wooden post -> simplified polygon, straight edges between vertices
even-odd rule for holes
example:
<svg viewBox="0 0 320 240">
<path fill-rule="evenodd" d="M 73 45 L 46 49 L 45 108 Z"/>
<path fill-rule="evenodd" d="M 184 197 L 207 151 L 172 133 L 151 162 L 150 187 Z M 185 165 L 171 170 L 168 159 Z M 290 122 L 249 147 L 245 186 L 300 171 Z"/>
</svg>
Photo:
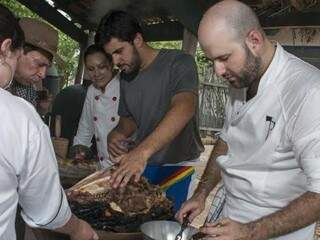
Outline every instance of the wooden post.
<svg viewBox="0 0 320 240">
<path fill-rule="evenodd" d="M 83 76 L 84 72 L 84 68 L 83 55 L 86 48 L 87 47 L 83 44 L 81 44 L 80 47 L 80 52 L 79 56 L 78 65 L 77 71 L 75 79 L 75 84 L 80 84 L 82 81 Z"/>
<path fill-rule="evenodd" d="M 195 56 L 197 45 L 198 41 L 196 36 L 194 35 L 189 31 L 185 28 L 184 31 L 183 35 L 182 50 L 187 53 L 193 56 Z"/>
<path fill-rule="evenodd" d="M 76 74 L 75 84 L 79 84 L 83 82 L 82 81 L 84 76 L 85 69 L 83 56 L 85 51 L 88 46 L 94 43 L 94 38 L 95 32 L 90 32 L 89 34 L 87 43 L 85 44 L 80 45 L 80 52 L 78 65 L 77 76 Z"/>
</svg>

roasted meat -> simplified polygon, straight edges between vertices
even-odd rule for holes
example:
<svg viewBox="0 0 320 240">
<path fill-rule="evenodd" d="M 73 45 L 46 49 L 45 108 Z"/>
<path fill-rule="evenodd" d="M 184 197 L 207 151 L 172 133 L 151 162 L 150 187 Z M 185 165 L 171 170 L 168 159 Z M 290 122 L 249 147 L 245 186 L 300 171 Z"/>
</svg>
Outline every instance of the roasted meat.
<svg viewBox="0 0 320 240">
<path fill-rule="evenodd" d="M 153 220 L 168 220 L 173 218 L 172 206 L 172 202 L 166 198 L 164 194 L 159 187 L 151 184 L 143 177 L 138 182 L 130 181 L 125 188 L 121 188 L 113 189 L 110 184 L 110 179 L 113 168 L 101 170 L 89 176 L 75 185 L 66 192 L 73 212 L 79 217 L 89 222 L 94 228 L 99 229 L 120 232 L 131 232 L 138 231 L 140 224 L 146 221 Z"/>
</svg>

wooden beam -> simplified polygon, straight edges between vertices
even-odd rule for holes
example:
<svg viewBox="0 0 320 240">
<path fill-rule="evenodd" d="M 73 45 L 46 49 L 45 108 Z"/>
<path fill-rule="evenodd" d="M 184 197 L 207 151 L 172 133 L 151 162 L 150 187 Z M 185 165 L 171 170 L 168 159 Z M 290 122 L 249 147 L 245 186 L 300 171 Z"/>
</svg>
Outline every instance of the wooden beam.
<svg viewBox="0 0 320 240">
<path fill-rule="evenodd" d="M 87 40 L 87 36 L 82 30 L 77 27 L 54 8 L 47 3 L 46 1 L 40 0 L 17 0 L 21 3 L 37 14 L 44 19 L 65 33 L 78 42 L 84 44 L 86 44 Z"/>
<path fill-rule="evenodd" d="M 304 58 L 313 59 L 316 61 L 320 61 L 320 47 L 314 47 L 296 46 L 283 46 L 287 51 L 301 58 Z"/>
<path fill-rule="evenodd" d="M 55 6 L 55 7 L 60 9 L 67 13 L 72 19 L 74 23 L 75 22 L 79 23 L 82 27 L 82 29 L 88 29 L 90 28 L 88 22 L 84 21 L 86 20 L 78 16 L 70 10 L 71 9 L 67 6 L 66 1 L 62 0 L 54 0 Z"/>
<path fill-rule="evenodd" d="M 193 34 L 197 37 L 197 32 L 200 21 L 202 17 L 202 11 L 197 1 L 195 0 L 187 0 L 189 1 L 181 0 L 162 0 L 162 4 L 169 10 L 171 14 L 177 18 L 182 25 L 186 28 Z"/>
<path fill-rule="evenodd" d="M 193 56 L 195 56 L 198 41 L 196 36 L 190 32 L 185 28 L 184 30 L 182 46 L 182 50 L 187 53 Z"/>
<path fill-rule="evenodd" d="M 296 13 L 290 13 L 285 15 L 270 17 L 263 18 L 261 19 L 260 20 L 262 27 L 267 28 L 271 28 L 289 26 L 320 26 L 320 20 L 319 13 L 313 12 L 298 12 Z"/>
<path fill-rule="evenodd" d="M 182 24 L 178 22 L 167 22 L 169 23 L 156 24 L 145 26 L 143 26 L 144 36 L 146 41 L 163 41 L 182 40 L 183 38 L 183 32 L 184 28 Z"/>
</svg>

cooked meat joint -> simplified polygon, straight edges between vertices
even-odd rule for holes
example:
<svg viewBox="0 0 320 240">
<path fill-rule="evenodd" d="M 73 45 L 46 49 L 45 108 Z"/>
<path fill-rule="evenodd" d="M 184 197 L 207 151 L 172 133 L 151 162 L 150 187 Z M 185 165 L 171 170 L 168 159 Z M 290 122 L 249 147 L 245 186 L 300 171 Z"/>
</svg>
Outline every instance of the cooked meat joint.
<svg viewBox="0 0 320 240">
<path fill-rule="evenodd" d="M 172 206 L 172 202 L 165 197 L 165 195 L 159 187 L 151 184 L 144 178 L 142 177 L 139 182 L 130 181 L 126 187 L 115 189 L 110 186 L 110 177 L 114 168 L 109 169 L 101 170 L 91 175 L 78 183 L 67 191 L 66 190 L 72 211 L 79 217 L 89 222 L 94 227 L 98 229 L 119 232 L 131 232 L 138 231 L 140 224 L 146 221 L 153 220 L 168 220 L 173 218 Z"/>
</svg>

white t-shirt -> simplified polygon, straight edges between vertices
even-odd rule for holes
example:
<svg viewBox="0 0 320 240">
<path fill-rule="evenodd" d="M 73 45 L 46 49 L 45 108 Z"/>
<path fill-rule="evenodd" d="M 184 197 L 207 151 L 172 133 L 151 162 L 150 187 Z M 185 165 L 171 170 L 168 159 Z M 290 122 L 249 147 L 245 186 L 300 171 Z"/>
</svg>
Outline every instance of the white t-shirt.
<svg viewBox="0 0 320 240">
<path fill-rule="evenodd" d="M 13 240 L 16 238 L 15 231 L 15 219 L 18 201 L 22 208 L 22 216 L 28 225 L 35 227 L 40 227 L 50 229 L 54 229 L 62 226 L 68 221 L 71 216 L 71 212 L 64 191 L 60 185 L 57 164 L 48 129 L 42 121 L 32 105 L 21 98 L 13 96 L 14 95 L 0 88 L 0 113 L 1 117 L 0 132 L 0 220 L 0 240 Z"/>
<path fill-rule="evenodd" d="M 217 161 L 222 171 L 222 176 L 226 189 L 226 203 L 223 211 L 223 215 L 240 222 L 249 222 L 260 218 L 286 207 L 291 201 L 297 198 L 307 191 L 320 193 L 320 112 L 319 108 L 320 100 L 320 71 L 314 67 L 306 63 L 287 52 L 278 44 L 272 62 L 261 79 L 256 96 L 246 103 L 246 89 L 231 89 L 230 96 L 226 109 L 226 120 L 221 137 L 228 145 L 228 155 L 219 157 Z M 306 240 L 313 239 L 314 229 L 314 224 L 305 228 L 277 239 L 294 240 L 301 239 Z"/>
<path fill-rule="evenodd" d="M 112 165 L 107 148 L 107 137 L 109 133 L 113 128 L 117 126 L 119 120 L 118 111 L 119 100 L 120 94 L 120 90 L 119 75 L 116 75 L 107 85 L 104 92 L 98 89 L 91 85 L 88 89 L 85 102 L 83 108 L 81 117 L 79 123 L 77 133 L 73 141 L 73 145 L 81 144 L 90 147 L 93 135 L 95 135 L 99 160 L 102 167 L 108 167 Z"/>
</svg>

